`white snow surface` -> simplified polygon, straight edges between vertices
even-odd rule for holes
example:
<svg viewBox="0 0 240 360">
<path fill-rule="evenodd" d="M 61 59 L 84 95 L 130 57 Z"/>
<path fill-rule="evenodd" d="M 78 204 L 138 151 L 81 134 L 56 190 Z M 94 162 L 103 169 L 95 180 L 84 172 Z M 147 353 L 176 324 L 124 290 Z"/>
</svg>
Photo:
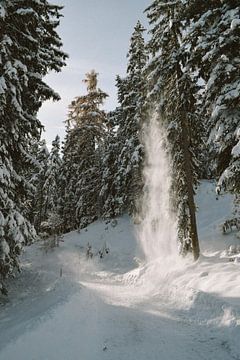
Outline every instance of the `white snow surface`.
<svg viewBox="0 0 240 360">
<path fill-rule="evenodd" d="M 236 18 L 232 20 L 231 25 L 231 30 L 235 30 L 236 28 L 240 27 L 240 19 Z"/>
<path fill-rule="evenodd" d="M 88 226 L 87 231 L 67 233 L 59 247 L 45 252 L 40 243 L 27 248 L 22 259 L 22 272 L 10 284 L 8 301 L 1 297 L 0 316 L 0 360 L 170 360 L 221 360 L 240 359 L 240 264 L 223 255 L 228 245 L 239 243 L 233 232 L 223 236 L 219 227 L 231 213 L 232 198 L 228 196 L 216 198 L 214 184 L 206 181 L 201 184 L 197 197 L 197 202 L 199 207 L 198 222 L 202 254 L 199 260 L 194 264 L 190 258 L 173 262 L 158 259 L 146 263 L 135 235 L 139 225 L 133 225 L 127 216 L 118 219 L 117 225 L 98 221 Z M 87 260 L 86 253 L 88 242 L 92 247 L 94 257 Z M 98 251 L 109 246 L 110 252 L 100 259 Z"/>
<path fill-rule="evenodd" d="M 233 148 L 231 154 L 232 152 L 233 157 L 239 157 L 240 155 L 240 139 L 238 142 Z"/>
</svg>

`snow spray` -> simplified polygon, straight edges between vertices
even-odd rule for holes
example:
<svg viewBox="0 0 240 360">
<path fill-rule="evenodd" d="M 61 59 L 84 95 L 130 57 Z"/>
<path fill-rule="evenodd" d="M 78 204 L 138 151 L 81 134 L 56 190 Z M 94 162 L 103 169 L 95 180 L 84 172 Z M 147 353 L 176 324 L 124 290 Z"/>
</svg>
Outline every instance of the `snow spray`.
<svg viewBox="0 0 240 360">
<path fill-rule="evenodd" d="M 170 169 L 170 159 L 168 159 L 164 130 L 160 127 L 159 116 L 155 114 L 151 117 L 149 122 L 143 127 L 143 138 L 145 145 L 145 163 L 143 177 L 144 175 L 144 192 L 142 202 L 142 219 L 138 235 L 139 240 L 147 262 L 158 259 L 161 261 L 173 257 L 177 258 L 177 236 L 175 216 L 171 210 L 170 201 L 171 174 Z"/>
</svg>

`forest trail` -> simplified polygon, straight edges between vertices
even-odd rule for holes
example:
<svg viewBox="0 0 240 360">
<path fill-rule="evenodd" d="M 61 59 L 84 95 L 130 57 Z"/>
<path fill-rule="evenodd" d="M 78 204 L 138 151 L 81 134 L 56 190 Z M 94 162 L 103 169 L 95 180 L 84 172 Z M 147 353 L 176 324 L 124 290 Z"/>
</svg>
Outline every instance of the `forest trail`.
<svg viewBox="0 0 240 360">
<path fill-rule="evenodd" d="M 117 224 L 96 222 L 84 230 L 67 234 L 60 246 L 46 254 L 37 243 L 28 249 L 23 258 L 23 272 L 12 284 L 8 302 L 0 309 L 0 360 L 93 360 L 97 359 L 118 360 L 184 360 L 221 360 L 240 359 L 239 338 L 240 334 L 239 281 L 239 265 L 219 259 L 219 254 L 214 256 L 206 255 L 212 253 L 212 243 L 208 241 L 207 251 L 196 264 L 187 263 L 179 265 L 174 269 L 161 270 L 161 262 L 146 263 L 142 262 L 138 244 L 134 235 L 134 228 L 127 216 L 119 219 Z M 203 240 L 205 228 L 210 233 L 211 218 L 207 224 L 207 213 L 200 213 L 199 222 L 203 224 L 201 234 Z M 101 259 L 97 251 L 105 249 L 106 244 L 111 251 Z M 88 260 L 85 254 L 89 243 L 92 247 L 93 258 Z M 220 200 L 225 213 L 228 201 Z M 204 192 L 212 190 L 207 183 Z M 220 219 L 222 208 L 217 213 Z M 212 218 L 212 225 L 218 220 Z"/>
<path fill-rule="evenodd" d="M 66 278 L 57 289 L 45 290 L 49 293 L 37 300 L 32 299 L 32 304 L 17 304 L 19 313 L 13 317 L 5 320 L 9 339 L 5 338 L 7 345 L 2 348 L 0 355 L 1 360 L 29 359 L 34 360 L 57 360 L 61 359 L 78 360 L 108 359 L 115 360 L 139 359 L 144 360 L 171 359 L 176 360 L 217 359 L 221 360 L 238 359 L 230 352 L 227 335 L 215 327 L 203 324 L 188 317 L 187 311 L 175 308 L 159 295 L 142 294 L 141 290 L 132 285 L 122 285 L 119 281 L 114 281 L 111 274 L 104 273 L 104 277 L 99 276 L 89 281 L 78 282 L 79 290 L 75 287 L 69 296 L 70 288 Z M 1 325 L 1 334 L 5 332 Z"/>
</svg>

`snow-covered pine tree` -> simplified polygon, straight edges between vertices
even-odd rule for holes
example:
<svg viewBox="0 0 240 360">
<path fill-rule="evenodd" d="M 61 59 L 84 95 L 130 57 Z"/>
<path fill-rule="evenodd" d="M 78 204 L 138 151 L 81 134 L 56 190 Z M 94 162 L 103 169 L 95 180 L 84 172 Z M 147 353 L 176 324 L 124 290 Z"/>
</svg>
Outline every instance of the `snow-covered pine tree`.
<svg viewBox="0 0 240 360">
<path fill-rule="evenodd" d="M 143 159 L 143 146 L 140 139 L 140 132 L 143 116 L 144 90 L 144 84 L 143 70 L 147 61 L 147 53 L 143 34 L 145 30 L 138 20 L 130 40 L 130 48 L 127 56 L 128 58 L 127 76 L 123 79 L 117 78 L 118 96 L 120 104 L 118 111 L 118 116 L 119 126 L 117 135 L 120 153 L 117 160 L 117 172 L 115 181 L 117 190 L 116 197 L 120 211 L 127 210 L 131 213 L 136 212 L 137 200 L 140 196 L 142 185 L 142 178 L 141 174 Z"/>
<path fill-rule="evenodd" d="M 119 170 L 119 157 L 124 144 L 124 139 L 121 135 L 119 129 L 119 124 L 122 123 L 123 113 L 123 109 L 121 105 L 114 110 L 108 113 L 107 129 L 108 129 L 103 145 L 102 171 L 100 195 L 102 204 L 102 216 L 105 218 L 109 218 L 117 216 L 123 212 L 123 198 L 120 187 L 120 177 L 117 175 Z M 121 104 L 126 94 L 126 88 L 127 84 L 126 79 L 122 78 L 118 75 L 116 78 L 116 83 L 118 99 L 119 104 Z"/>
<path fill-rule="evenodd" d="M 44 186 L 46 179 L 46 175 L 48 168 L 49 151 L 48 151 L 45 140 L 41 140 L 38 144 L 38 150 L 36 154 L 35 170 L 30 180 L 30 184 L 34 187 L 35 190 L 32 196 L 30 209 L 29 210 L 29 218 L 32 224 L 33 223 L 36 230 L 38 233 L 40 230 L 41 222 L 46 219 L 46 212 L 47 194 L 44 188 Z"/>
<path fill-rule="evenodd" d="M 81 175 L 78 164 L 80 163 L 81 159 L 81 152 L 82 150 L 79 144 L 77 133 L 74 129 L 70 129 L 67 126 L 66 131 L 66 135 L 64 140 L 63 151 L 63 160 L 61 169 L 60 174 L 60 191 L 58 208 L 58 212 L 60 216 L 62 223 L 64 233 L 77 227 L 76 214 L 76 203 L 77 201 L 75 197 L 76 187 L 77 182 Z"/>
<path fill-rule="evenodd" d="M 59 193 L 60 179 L 60 173 L 62 162 L 60 155 L 60 139 L 58 134 L 52 143 L 52 146 L 50 154 L 48 158 L 47 164 L 47 168 L 45 174 L 45 178 L 42 191 L 44 196 L 44 216 L 41 221 L 45 221 L 48 228 L 51 233 L 60 232 L 61 223 L 60 219 L 58 215 Z"/>
<path fill-rule="evenodd" d="M 61 8 L 50 4 L 46 1 L 22 0 L 5 0 L 0 2 L 0 130 L 0 284 L 2 283 L 2 279 L 12 273 L 14 268 L 18 268 L 18 256 L 24 244 L 29 244 L 35 237 L 35 232 L 32 226 L 26 219 L 22 207 L 32 189 L 25 178 L 25 175 L 34 162 L 29 153 L 29 147 L 33 138 L 39 139 L 41 134 L 42 126 L 36 116 L 43 101 L 51 98 L 55 100 L 60 98 L 42 79 L 51 70 L 60 71 L 64 63 L 66 56 L 61 50 L 62 44 L 56 30 L 59 23 L 59 12 Z"/>
<path fill-rule="evenodd" d="M 64 191 L 61 213 L 63 217 L 65 229 L 71 229 L 85 226 L 90 223 L 101 214 L 101 200 L 99 196 L 101 181 L 101 160 L 102 144 L 106 131 L 106 124 L 107 120 L 106 113 L 100 108 L 104 100 L 108 95 L 97 88 L 97 74 L 94 70 L 86 74 L 86 81 L 88 91 L 87 95 L 76 97 L 69 107 L 69 114 L 67 122 L 68 129 L 65 143 L 63 151 L 63 169 L 65 169 L 63 176 L 62 188 Z"/>
<path fill-rule="evenodd" d="M 199 246 L 195 214 L 194 193 L 194 188 L 197 183 L 198 175 L 198 163 L 196 153 L 200 139 L 199 132 L 200 127 L 195 115 L 196 111 L 196 101 L 194 94 L 197 92 L 195 83 L 191 74 L 183 67 L 185 58 L 185 52 L 181 47 L 183 31 L 179 16 L 182 6 L 181 0 L 170 2 L 167 0 L 155 0 L 146 10 L 151 27 L 150 33 L 151 37 L 148 46 L 151 51 L 152 57 L 150 61 L 146 72 L 149 85 L 149 106 L 156 105 L 156 111 L 159 115 L 160 126 L 163 126 L 167 135 L 169 154 L 171 159 L 172 185 L 172 194 L 173 208 L 177 209 L 178 223 L 178 235 L 182 253 L 192 249 L 195 261 L 199 256 Z"/>
<path fill-rule="evenodd" d="M 117 164 L 117 160 L 119 153 L 120 146 L 117 135 L 116 129 L 116 125 L 118 122 L 119 112 L 118 108 L 108 114 L 107 130 L 103 144 L 101 172 L 101 183 L 99 196 L 100 196 L 102 207 L 101 213 L 102 217 L 107 219 L 112 218 L 120 214 L 119 203 L 117 196 L 118 190 L 116 187 L 117 181 L 116 183 Z"/>
<path fill-rule="evenodd" d="M 217 191 L 226 190 L 236 193 L 240 193 L 240 129 L 240 111 L 239 107 L 240 97 L 240 58 L 239 54 L 240 42 L 240 5 L 238 0 L 228 0 L 224 1 L 218 0 L 210 1 L 190 0 L 185 3 L 184 12 L 184 18 L 190 24 L 185 42 L 189 50 L 189 63 L 194 69 L 199 71 L 199 75 L 204 79 L 206 85 L 203 100 L 203 116 L 207 117 L 210 150 L 214 155 L 216 159 L 216 166 L 215 173 L 218 179 L 218 186 Z"/>
</svg>

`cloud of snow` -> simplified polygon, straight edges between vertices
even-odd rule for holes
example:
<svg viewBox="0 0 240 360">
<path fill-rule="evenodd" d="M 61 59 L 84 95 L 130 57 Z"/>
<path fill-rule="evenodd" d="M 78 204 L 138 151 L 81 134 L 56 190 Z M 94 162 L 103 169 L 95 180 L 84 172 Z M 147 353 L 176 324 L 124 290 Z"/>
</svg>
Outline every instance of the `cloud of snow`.
<svg viewBox="0 0 240 360">
<path fill-rule="evenodd" d="M 170 161 L 167 156 L 166 152 L 165 143 L 164 130 L 160 128 L 158 116 L 154 114 L 144 129 L 146 160 L 144 171 L 145 185 L 145 189 L 143 198 L 142 213 L 143 220 L 141 224 L 141 229 L 139 233 L 139 239 L 147 261 L 150 261 L 161 258 L 163 262 L 171 257 L 177 258 L 177 235 L 175 218 L 171 210 L 170 201 L 171 176 L 169 167 Z"/>
</svg>

